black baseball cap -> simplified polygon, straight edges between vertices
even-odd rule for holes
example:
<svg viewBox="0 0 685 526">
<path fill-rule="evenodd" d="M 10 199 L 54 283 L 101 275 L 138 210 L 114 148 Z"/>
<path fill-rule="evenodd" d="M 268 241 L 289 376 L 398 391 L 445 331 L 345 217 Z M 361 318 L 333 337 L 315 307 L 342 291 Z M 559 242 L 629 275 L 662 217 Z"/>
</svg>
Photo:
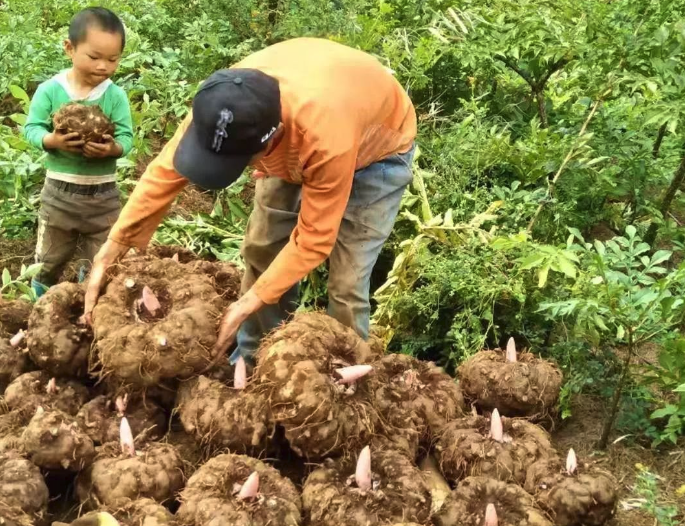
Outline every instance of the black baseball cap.
<svg viewBox="0 0 685 526">
<path fill-rule="evenodd" d="M 173 161 L 174 167 L 181 175 L 197 185 L 207 189 L 221 189 L 230 185 L 240 176 L 252 157 L 263 150 L 267 142 L 278 128 L 281 117 L 280 88 L 276 79 L 258 70 L 250 69 L 222 69 L 212 74 L 201 86 L 192 103 L 193 117 L 176 150 Z"/>
</svg>

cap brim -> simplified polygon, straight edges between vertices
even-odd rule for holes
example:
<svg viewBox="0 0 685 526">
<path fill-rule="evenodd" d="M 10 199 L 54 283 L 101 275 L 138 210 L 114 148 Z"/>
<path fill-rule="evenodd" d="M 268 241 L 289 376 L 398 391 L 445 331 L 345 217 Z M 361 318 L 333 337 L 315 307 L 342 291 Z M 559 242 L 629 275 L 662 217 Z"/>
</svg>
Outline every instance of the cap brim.
<svg viewBox="0 0 685 526">
<path fill-rule="evenodd" d="M 252 155 L 221 155 L 209 150 L 200 141 L 192 121 L 180 142 L 174 155 L 173 162 L 176 171 L 194 184 L 209 190 L 219 190 L 227 187 L 237 180 L 248 165 Z"/>
</svg>

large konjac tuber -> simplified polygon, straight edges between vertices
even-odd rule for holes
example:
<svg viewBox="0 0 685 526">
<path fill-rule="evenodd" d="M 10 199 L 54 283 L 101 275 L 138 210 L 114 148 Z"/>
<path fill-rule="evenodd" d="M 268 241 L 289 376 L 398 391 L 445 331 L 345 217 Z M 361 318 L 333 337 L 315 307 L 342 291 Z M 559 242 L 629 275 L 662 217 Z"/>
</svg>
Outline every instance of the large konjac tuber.
<svg viewBox="0 0 685 526">
<path fill-rule="evenodd" d="M 56 410 L 46 411 L 39 407 L 22 435 L 24 451 L 35 464 L 46 469 L 57 470 L 80 471 L 91 463 L 95 455 L 95 449 L 92 441 L 81 428 L 74 417 Z"/>
<path fill-rule="evenodd" d="M 490 419 L 480 416 L 474 416 L 458 419 L 446 425 L 436 445 L 435 451 L 445 477 L 450 481 L 456 482 L 467 476 L 482 475 L 509 482 L 525 483 L 526 471 L 531 464 L 541 459 L 552 457 L 556 454 L 550 442 L 548 434 L 541 428 L 522 419 L 500 418 L 496 410 Z"/>
<path fill-rule="evenodd" d="M 611 474 L 594 466 L 578 463 L 575 452 L 571 449 L 565 463 L 559 456 L 535 462 L 528 470 L 525 489 L 535 497 L 538 504 L 546 510 L 557 526 L 602 526 L 614 516 L 617 502 L 617 482 Z"/>
<path fill-rule="evenodd" d="M 182 504 L 177 513 L 177 519 L 186 526 L 222 526 L 226 525 L 245 526 L 299 526 L 302 522 L 300 496 L 294 484 L 288 479 L 280 475 L 278 471 L 253 458 L 240 455 L 223 454 L 211 459 L 190 477 L 181 496 Z"/>
<path fill-rule="evenodd" d="M 533 498 L 517 485 L 503 482 L 484 477 L 468 477 L 460 482 L 455 490 L 449 495 L 440 511 L 435 515 L 434 522 L 438 526 L 553 526 L 540 509 L 536 507 Z"/>
<path fill-rule="evenodd" d="M 562 373 L 554 363 L 538 358 L 529 352 L 516 354 L 515 345 L 512 338 L 506 351 L 481 351 L 462 363 L 457 370 L 461 388 L 468 401 L 475 404 L 484 411 L 490 411 L 497 408 L 502 415 L 512 417 L 521 416 L 540 418 L 554 412 L 560 392 L 562 380 Z"/>
</svg>

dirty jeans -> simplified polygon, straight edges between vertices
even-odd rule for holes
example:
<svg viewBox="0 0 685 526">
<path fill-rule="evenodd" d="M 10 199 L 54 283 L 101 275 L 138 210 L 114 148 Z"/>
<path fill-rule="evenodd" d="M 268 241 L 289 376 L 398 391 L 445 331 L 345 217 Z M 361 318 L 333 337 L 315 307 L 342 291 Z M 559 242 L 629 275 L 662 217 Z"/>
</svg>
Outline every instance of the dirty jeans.
<svg viewBox="0 0 685 526">
<path fill-rule="evenodd" d="M 343 324 L 352 328 L 364 339 L 368 339 L 370 310 L 369 293 L 371 274 L 383 245 L 391 233 L 405 188 L 412 180 L 411 166 L 414 153 L 413 147 L 409 152 L 391 156 L 356 172 L 349 200 L 334 247 L 329 257 L 328 300 L 328 314 Z M 243 294 L 249 289 L 287 243 L 297 222 L 300 203 L 301 187 L 274 177 L 257 180 L 253 211 L 248 222 L 242 253 L 246 267 L 241 286 Z M 280 324 L 297 309 L 299 285 L 295 285 L 284 294 L 276 304 L 266 305 L 242 324 L 237 335 L 237 347 L 229 359 L 232 365 L 241 355 L 250 363 L 262 337 Z"/>
<path fill-rule="evenodd" d="M 57 283 L 67 265 L 80 245 L 83 260 L 78 263 L 88 268 L 99 249 L 106 240 L 111 227 L 116 221 L 120 211 L 119 193 L 115 183 L 106 183 L 99 185 L 82 185 L 47 179 L 41 194 L 36 251 L 36 262 L 44 265 L 34 280 L 47 288 Z"/>
</svg>

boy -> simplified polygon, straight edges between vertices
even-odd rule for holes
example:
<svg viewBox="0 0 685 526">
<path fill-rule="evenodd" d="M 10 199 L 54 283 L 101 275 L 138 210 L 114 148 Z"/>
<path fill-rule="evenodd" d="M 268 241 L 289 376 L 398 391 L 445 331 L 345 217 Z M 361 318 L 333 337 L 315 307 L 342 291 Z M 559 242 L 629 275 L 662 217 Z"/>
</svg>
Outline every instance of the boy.
<svg viewBox="0 0 685 526">
<path fill-rule="evenodd" d="M 126 155 L 132 147 L 132 119 L 126 93 L 109 79 L 117 69 L 125 44 L 125 31 L 122 21 L 110 10 L 100 7 L 90 7 L 79 12 L 72 20 L 64 47 L 72 62 L 72 68 L 63 71 L 39 86 L 32 100 L 24 132 L 30 144 L 47 152 L 46 179 L 41 195 L 36 253 L 36 262 L 44 265 L 32 284 L 38 297 L 57 282 L 80 242 L 86 263 L 81 268 L 82 275 L 104 242 L 120 211 L 119 193 L 116 184 L 116 159 Z M 61 107 L 72 102 L 99 106 L 115 127 L 114 137 L 106 135 L 103 143 L 84 142 L 77 133 L 61 133 L 53 130 L 52 117 Z"/>
</svg>

